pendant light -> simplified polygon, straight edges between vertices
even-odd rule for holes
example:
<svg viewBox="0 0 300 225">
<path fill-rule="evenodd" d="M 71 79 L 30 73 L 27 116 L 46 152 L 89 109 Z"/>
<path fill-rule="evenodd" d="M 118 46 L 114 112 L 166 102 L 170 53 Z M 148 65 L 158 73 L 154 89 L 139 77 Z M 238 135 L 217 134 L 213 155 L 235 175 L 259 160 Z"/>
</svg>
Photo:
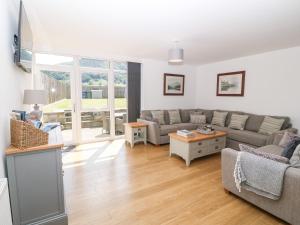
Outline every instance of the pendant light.
<svg viewBox="0 0 300 225">
<path fill-rule="evenodd" d="M 178 45 L 178 41 L 174 41 L 175 45 L 174 48 L 169 49 L 168 56 L 168 62 L 171 63 L 183 63 L 184 59 L 184 50 L 183 48 L 179 48 Z"/>
</svg>

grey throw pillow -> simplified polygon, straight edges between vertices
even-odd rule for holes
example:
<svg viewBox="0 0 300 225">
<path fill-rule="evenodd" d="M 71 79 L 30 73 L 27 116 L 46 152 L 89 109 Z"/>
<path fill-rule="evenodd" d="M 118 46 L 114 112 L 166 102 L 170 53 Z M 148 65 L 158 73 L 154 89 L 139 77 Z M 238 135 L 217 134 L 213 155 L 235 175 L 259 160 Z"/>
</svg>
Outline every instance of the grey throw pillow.
<svg viewBox="0 0 300 225">
<path fill-rule="evenodd" d="M 245 125 L 247 120 L 248 120 L 249 116 L 247 115 L 232 114 L 229 126 L 229 128 L 240 130 L 244 130 Z"/>
<path fill-rule="evenodd" d="M 297 137 L 297 135 L 293 133 L 286 131 L 285 131 L 279 143 L 279 147 L 280 146 L 284 148 L 296 137 Z"/>
<path fill-rule="evenodd" d="M 260 156 L 264 158 L 279 162 L 287 164 L 289 163 L 289 159 L 285 157 L 262 151 L 259 150 L 259 148 L 257 149 L 251 147 L 243 144 L 240 144 L 239 146 L 240 150 L 246 152 Z"/>
<path fill-rule="evenodd" d="M 213 125 L 215 125 L 223 127 L 225 126 L 225 121 L 228 114 L 228 112 L 222 112 L 214 111 L 213 115 L 212 124 Z"/>
<path fill-rule="evenodd" d="M 190 117 L 191 118 L 190 121 L 191 123 L 196 124 L 205 124 L 206 122 L 206 117 L 205 115 L 197 114 L 191 114 Z"/>
<path fill-rule="evenodd" d="M 295 150 L 290 160 L 290 163 L 292 167 L 300 168 L 300 145 L 298 145 Z"/>
<path fill-rule="evenodd" d="M 165 124 L 164 115 L 164 111 L 151 111 L 152 117 L 157 120 L 160 125 L 164 125 Z"/>
<path fill-rule="evenodd" d="M 170 124 L 177 124 L 181 123 L 181 119 L 179 110 L 169 110 L 168 112 L 169 114 Z"/>
<path fill-rule="evenodd" d="M 271 135 L 272 134 L 280 130 L 284 122 L 284 119 L 277 119 L 272 117 L 266 116 L 264 119 L 263 123 L 261 125 L 258 133 Z"/>
</svg>

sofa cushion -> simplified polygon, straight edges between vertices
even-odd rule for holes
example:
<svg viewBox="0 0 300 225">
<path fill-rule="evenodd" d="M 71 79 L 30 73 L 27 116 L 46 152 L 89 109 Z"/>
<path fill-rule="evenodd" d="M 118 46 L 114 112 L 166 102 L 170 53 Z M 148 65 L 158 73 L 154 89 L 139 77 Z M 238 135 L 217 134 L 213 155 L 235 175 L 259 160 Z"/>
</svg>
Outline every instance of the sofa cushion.
<svg viewBox="0 0 300 225">
<path fill-rule="evenodd" d="M 263 157 L 267 159 L 273 160 L 279 162 L 287 164 L 289 163 L 289 161 L 286 157 L 282 157 L 281 155 L 271 153 L 266 151 L 261 151 L 260 149 L 262 148 L 257 148 L 257 149 L 250 147 L 246 145 L 240 144 L 240 150 L 243 151 Z M 275 147 L 276 149 L 276 146 Z"/>
<path fill-rule="evenodd" d="M 244 130 L 245 125 L 247 120 L 249 116 L 247 115 L 232 114 L 229 126 L 228 127 L 233 129 Z"/>
<path fill-rule="evenodd" d="M 191 118 L 190 122 L 194 124 L 206 124 L 206 116 L 204 115 L 195 114 L 191 114 L 190 116 Z"/>
<path fill-rule="evenodd" d="M 178 129 L 179 128 L 175 125 L 161 125 L 160 128 L 160 135 L 168 135 L 170 133 L 176 132 Z"/>
<path fill-rule="evenodd" d="M 177 124 L 181 123 L 181 119 L 180 115 L 179 110 L 168 110 L 169 117 L 170 121 L 170 124 Z"/>
<path fill-rule="evenodd" d="M 267 116 L 264 119 L 263 124 L 262 122 L 261 126 L 259 130 L 259 133 L 264 134 L 269 134 L 269 135 L 274 133 L 280 130 L 284 122 L 284 119 L 280 119 L 274 118 Z"/>
<path fill-rule="evenodd" d="M 256 132 L 258 132 L 261 125 L 264 119 L 264 116 L 260 115 L 250 114 L 244 114 L 246 115 L 250 116 L 249 117 L 245 125 L 245 130 Z"/>
<path fill-rule="evenodd" d="M 181 119 L 182 123 L 186 123 L 190 122 L 190 115 L 191 113 L 195 113 L 197 111 L 194 109 L 181 109 L 180 112 Z"/>
<path fill-rule="evenodd" d="M 176 125 L 179 131 L 180 130 L 184 130 L 182 129 L 190 130 L 194 130 L 198 128 L 199 124 L 187 123 L 179 123 L 181 124 L 176 124 Z"/>
<path fill-rule="evenodd" d="M 157 119 L 160 125 L 164 125 L 166 124 L 164 116 L 164 111 L 160 110 L 156 110 L 158 111 L 151 111 L 152 115 L 152 118 Z"/>
<path fill-rule="evenodd" d="M 238 130 L 228 129 L 228 133 L 227 137 L 234 140 L 245 143 L 248 143 L 255 146 L 262 146 L 266 145 L 267 139 L 268 139 L 268 135 L 260 134 L 255 132 L 249 131 L 245 131 Z"/>
<path fill-rule="evenodd" d="M 262 152 L 264 152 L 277 155 L 281 156 L 282 152 L 283 152 L 283 148 L 277 145 L 268 145 L 264 146 L 256 149 Z"/>
<path fill-rule="evenodd" d="M 228 133 L 230 130 L 233 130 L 227 127 L 223 127 L 215 125 L 212 125 L 212 128 L 218 131 L 223 131 Z"/>
<path fill-rule="evenodd" d="M 214 111 L 213 116 L 212 122 L 211 122 L 213 125 L 222 126 L 224 127 L 225 125 L 226 118 L 228 114 L 228 112 L 226 112 Z"/>
<path fill-rule="evenodd" d="M 152 115 L 151 110 L 143 110 L 142 112 L 141 110 L 140 118 L 143 119 L 148 118 L 152 118 Z"/>
<path fill-rule="evenodd" d="M 202 114 L 206 116 L 206 120 L 208 124 L 212 124 L 211 123 L 213 116 L 213 112 L 215 111 L 211 110 L 199 109 L 197 109 L 197 111 L 202 113 Z"/>
</svg>

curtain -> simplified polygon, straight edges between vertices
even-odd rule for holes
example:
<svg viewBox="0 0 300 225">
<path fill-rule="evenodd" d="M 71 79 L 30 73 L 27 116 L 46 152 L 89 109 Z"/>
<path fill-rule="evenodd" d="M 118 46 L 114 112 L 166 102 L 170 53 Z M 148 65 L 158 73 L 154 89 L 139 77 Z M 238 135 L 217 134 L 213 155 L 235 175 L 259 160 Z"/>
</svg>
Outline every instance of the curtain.
<svg viewBox="0 0 300 225">
<path fill-rule="evenodd" d="M 128 99 L 128 122 L 136 122 L 140 115 L 141 105 L 141 64 L 139 63 L 128 62 L 128 77 L 127 81 Z"/>
</svg>

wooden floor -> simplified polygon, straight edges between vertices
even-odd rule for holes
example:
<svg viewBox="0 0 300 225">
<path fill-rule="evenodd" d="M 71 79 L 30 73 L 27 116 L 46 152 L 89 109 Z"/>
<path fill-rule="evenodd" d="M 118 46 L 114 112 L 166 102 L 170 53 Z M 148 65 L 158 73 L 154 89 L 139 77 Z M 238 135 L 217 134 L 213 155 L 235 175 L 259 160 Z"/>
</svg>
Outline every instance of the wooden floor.
<svg viewBox="0 0 300 225">
<path fill-rule="evenodd" d="M 231 194 L 225 194 L 221 183 L 220 160 L 220 153 L 193 161 L 190 167 L 186 167 L 184 161 L 177 157 L 168 158 L 168 145 L 161 147 L 138 145 L 132 149 L 125 147 L 123 139 L 112 142 L 104 142 L 79 146 L 73 151 L 64 153 L 63 157 L 65 174 L 64 178 L 66 195 L 66 201 L 69 217 L 69 225 L 161 225 L 192 225 L 196 224 L 203 225 L 276 225 L 285 223 L 240 199 Z"/>
</svg>

